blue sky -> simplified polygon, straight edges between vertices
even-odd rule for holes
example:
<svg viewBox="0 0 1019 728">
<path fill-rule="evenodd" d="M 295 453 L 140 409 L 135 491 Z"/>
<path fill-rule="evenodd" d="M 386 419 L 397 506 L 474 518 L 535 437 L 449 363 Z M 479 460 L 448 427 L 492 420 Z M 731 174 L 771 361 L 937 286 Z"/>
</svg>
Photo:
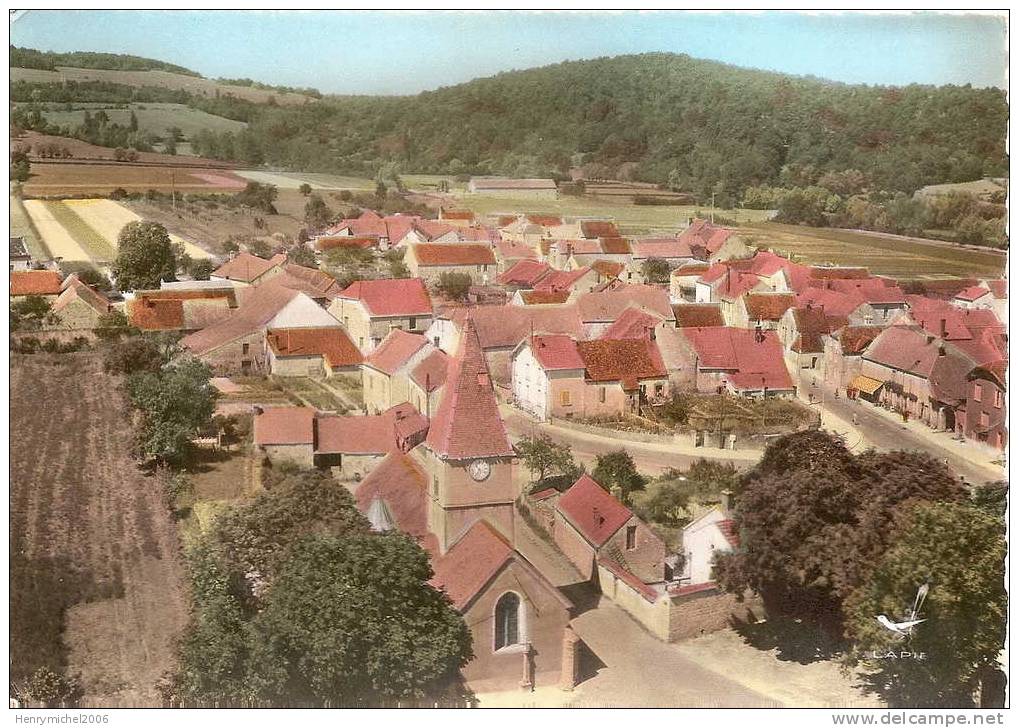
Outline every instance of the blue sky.
<svg viewBox="0 0 1019 728">
<path fill-rule="evenodd" d="M 1003 17 L 922 13 L 905 14 L 693 13 L 661 11 L 641 13 L 465 12 L 113 11 L 33 11 L 21 16 L 11 25 L 11 44 L 55 51 L 85 50 L 128 53 L 177 63 L 210 77 L 248 77 L 269 83 L 315 87 L 327 93 L 412 93 L 509 70 L 527 68 L 567 60 L 652 51 L 669 51 L 746 66 L 857 83 L 898 85 L 912 83 L 1006 86 L 1006 26 Z"/>
</svg>

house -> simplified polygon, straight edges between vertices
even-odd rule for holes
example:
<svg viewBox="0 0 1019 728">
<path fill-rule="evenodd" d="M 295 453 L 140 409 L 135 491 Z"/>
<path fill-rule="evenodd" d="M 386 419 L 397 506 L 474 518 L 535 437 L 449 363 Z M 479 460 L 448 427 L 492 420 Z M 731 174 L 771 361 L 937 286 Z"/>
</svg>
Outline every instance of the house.
<svg viewBox="0 0 1019 728">
<path fill-rule="evenodd" d="M 741 235 L 734 229 L 715 225 L 708 221 L 701 219 L 694 219 L 678 237 L 680 242 L 691 249 L 697 259 L 713 263 L 726 260 L 751 257 L 753 251 L 749 248 Z"/>
<path fill-rule="evenodd" d="M 520 260 L 500 274 L 496 279 L 496 283 L 511 291 L 523 289 L 533 289 L 538 282 L 553 271 L 552 267 L 546 263 L 535 260 Z"/>
<path fill-rule="evenodd" d="M 596 577 L 598 560 L 606 558 L 620 565 L 643 582 L 649 584 L 665 581 L 665 543 L 627 507 L 589 476 L 584 473 L 556 502 L 552 537 L 561 551 L 577 568 L 585 579 Z"/>
<path fill-rule="evenodd" d="M 370 238 L 375 242 L 370 246 L 384 251 L 394 246 L 406 237 L 414 225 L 422 220 L 419 216 L 396 214 L 383 217 L 371 210 L 364 210 L 357 218 L 346 218 L 331 226 L 311 239 L 317 248 L 322 240 L 336 238 Z"/>
<path fill-rule="evenodd" d="M 479 194 L 494 197 L 506 197 L 520 199 L 530 199 L 553 200 L 558 198 L 558 187 L 553 179 L 513 179 L 501 177 L 472 177 L 468 184 L 467 191 L 471 194 Z"/>
<path fill-rule="evenodd" d="M 362 386 L 365 409 L 368 413 L 380 413 L 395 405 L 409 401 L 409 378 L 411 370 L 436 348 L 422 335 L 394 329 L 371 353 L 362 364 Z"/>
<path fill-rule="evenodd" d="M 340 327 L 340 323 L 307 294 L 287 287 L 275 280 L 270 280 L 253 287 L 238 289 L 238 305 L 224 318 L 184 337 L 180 342 L 183 348 L 207 363 L 216 371 L 269 372 L 264 336 L 267 329 Z"/>
<path fill-rule="evenodd" d="M 534 290 L 518 290 L 509 301 L 510 305 L 515 306 L 560 306 L 569 302 L 573 295 L 572 291 L 566 290 L 557 291 L 555 290 L 550 291 L 544 290 L 540 291 Z"/>
<path fill-rule="evenodd" d="M 143 331 L 175 331 L 194 332 L 212 325 L 228 317 L 238 304 L 237 290 L 229 283 L 224 287 L 205 286 L 193 288 L 174 287 L 151 290 L 135 290 L 125 303 L 125 313 L 131 325 Z"/>
<path fill-rule="evenodd" d="M 833 314 L 821 307 L 809 305 L 789 308 L 782 316 L 777 327 L 778 337 L 791 363 L 800 369 L 816 369 L 823 356 L 824 350 L 823 336 L 847 326 L 850 322 L 846 316 Z"/>
<path fill-rule="evenodd" d="M 641 407 L 650 401 L 663 399 L 669 395 L 668 372 L 654 339 L 601 339 L 577 342 L 577 349 L 585 367 L 584 416 L 619 415 L 628 412 L 639 412 Z"/>
<path fill-rule="evenodd" d="M 475 691 L 515 689 L 559 685 L 570 688 L 576 683 L 577 640 L 569 626 L 573 605 L 548 579 L 514 548 L 511 541 L 484 519 L 475 523 L 441 556 L 433 560 L 434 577 L 430 583 L 445 593 L 471 629 L 474 657 L 463 671 L 466 681 Z"/>
<path fill-rule="evenodd" d="M 972 286 L 961 291 L 952 299 L 952 303 L 959 308 L 968 309 L 992 308 L 995 297 L 989 289 L 981 286 Z"/>
<path fill-rule="evenodd" d="M 328 377 L 338 373 L 357 372 L 363 360 L 362 354 L 353 343 L 345 330 L 336 326 L 327 327 L 271 328 L 266 330 L 264 345 L 265 349 L 264 356 L 270 372 L 277 376 L 295 376 Z"/>
<path fill-rule="evenodd" d="M 475 224 L 475 216 L 473 212 L 469 210 L 455 209 L 446 208 L 440 206 L 438 216 L 439 221 L 451 226 L 458 227 L 469 227 Z"/>
<path fill-rule="evenodd" d="M 577 412 L 583 412 L 585 364 L 572 337 L 562 334 L 533 336 L 518 345 L 511 358 L 511 382 L 514 402 L 517 406 L 544 421 L 554 417 L 571 417 Z"/>
<path fill-rule="evenodd" d="M 533 290 L 540 292 L 569 292 L 573 294 L 591 292 L 598 285 L 600 278 L 599 273 L 592 268 L 586 266 L 568 270 L 551 270 L 534 283 Z"/>
<path fill-rule="evenodd" d="M 324 307 L 341 291 L 342 287 L 333 277 L 318 269 L 289 263 L 285 263 L 280 274 L 273 279 L 279 284 L 289 288 L 303 292 Z"/>
<path fill-rule="evenodd" d="M 582 220 L 580 224 L 581 237 L 587 239 L 616 238 L 620 238 L 620 233 L 614 222 L 610 221 L 596 220 Z"/>
<path fill-rule="evenodd" d="M 408 451 L 422 442 L 428 430 L 428 420 L 406 403 L 376 415 L 358 416 L 335 416 L 321 413 L 310 407 L 285 407 L 257 408 L 253 422 L 253 437 L 257 449 L 272 463 L 290 462 L 303 467 L 329 468 L 341 480 L 361 480 L 390 453 Z"/>
<path fill-rule="evenodd" d="M 894 316 L 886 319 L 877 312 L 873 306 L 866 301 L 865 297 L 856 293 L 849 293 L 829 288 L 821 288 L 809 287 L 797 296 L 797 307 L 819 309 L 829 316 L 845 317 L 851 325 L 887 325 L 894 321 Z"/>
<path fill-rule="evenodd" d="M 699 327 L 720 327 L 725 325 L 720 305 L 711 303 L 705 304 L 684 303 L 673 306 L 676 328 Z"/>
<path fill-rule="evenodd" d="M 738 329 L 727 327 L 688 327 L 680 330 L 694 348 L 696 372 L 696 389 L 707 394 L 724 391 L 744 396 L 793 396 L 795 389 L 786 366 L 782 348 L 776 333 L 770 331 Z"/>
<path fill-rule="evenodd" d="M 674 321 L 675 317 L 668 294 L 662 289 L 642 284 L 636 284 L 582 294 L 577 299 L 577 306 L 588 338 L 598 338 L 627 309 L 635 306 L 656 314 L 666 321 Z"/>
<path fill-rule="evenodd" d="M 52 304 L 62 291 L 63 280 L 59 272 L 50 270 L 16 270 L 10 272 L 10 297 L 13 302 L 28 296 L 39 296 Z"/>
<path fill-rule="evenodd" d="M 278 254 L 269 259 L 259 257 L 245 251 L 237 253 L 210 274 L 210 280 L 229 281 L 238 285 L 257 285 L 267 281 L 283 272 L 283 268 L 287 259 L 286 254 Z"/>
<path fill-rule="evenodd" d="M 695 585 L 714 581 L 712 571 L 716 554 L 731 552 L 739 548 L 739 538 L 727 504 L 711 507 L 684 527 L 682 535 L 683 563 L 682 581 Z"/>
<path fill-rule="evenodd" d="M 522 261 L 537 261 L 538 255 L 533 245 L 529 245 L 511 240 L 505 240 L 501 239 L 496 243 L 494 251 L 497 262 L 497 270 L 502 273 L 510 269 L 518 263 Z"/>
<path fill-rule="evenodd" d="M 789 293 L 763 292 L 765 293 L 745 293 L 736 300 L 731 320 L 727 321 L 728 325 L 740 328 L 761 328 L 767 330 L 773 330 L 777 328 L 780 320 L 787 310 L 794 307 L 796 303 L 796 295 Z"/>
<path fill-rule="evenodd" d="M 448 357 L 442 350 L 434 349 L 410 370 L 408 388 L 408 400 L 416 410 L 429 418 L 436 411 L 442 396 L 448 368 Z"/>
<path fill-rule="evenodd" d="M 9 265 L 9 271 L 26 271 L 32 269 L 32 259 L 29 253 L 23 237 L 10 236 L 10 242 Z"/>
<path fill-rule="evenodd" d="M 956 433 L 978 442 L 984 443 L 1000 451 L 1004 451 L 1008 441 L 1006 412 L 1005 407 L 1007 362 L 1002 359 L 987 365 L 976 367 L 967 374 L 966 393 L 965 403 L 956 411 Z"/>
<path fill-rule="evenodd" d="M 386 279 L 355 281 L 336 295 L 329 304 L 329 312 L 341 322 L 356 345 L 365 354 L 370 354 L 392 330 L 399 329 L 414 333 L 424 332 L 431 323 L 433 314 L 432 302 L 423 280 L 419 278 L 404 279 Z"/>
<path fill-rule="evenodd" d="M 875 380 L 866 381 L 858 380 L 862 365 L 862 353 L 883 329 L 875 326 L 845 326 L 822 335 L 822 375 L 826 384 L 838 390 L 847 390 L 847 396 L 854 397 L 853 388 L 864 397 L 873 397 Z"/>
<path fill-rule="evenodd" d="M 76 274 L 70 274 L 61 285 L 63 289 L 52 305 L 51 311 L 57 318 L 57 324 L 45 328 L 67 331 L 92 331 L 98 327 L 103 316 L 112 310 L 112 304 L 104 295 L 80 280 Z"/>
<path fill-rule="evenodd" d="M 697 293 L 697 281 L 710 269 L 711 264 L 703 262 L 681 264 L 670 273 L 670 295 L 673 302 L 695 302 Z"/>
<path fill-rule="evenodd" d="M 413 277 L 421 278 L 430 283 L 434 283 L 444 273 L 464 273 L 470 276 L 472 281 L 477 284 L 486 284 L 496 276 L 497 264 L 492 246 L 487 244 L 459 243 L 440 244 L 426 243 L 416 243 L 410 245 L 405 256 L 405 261 Z"/>
</svg>

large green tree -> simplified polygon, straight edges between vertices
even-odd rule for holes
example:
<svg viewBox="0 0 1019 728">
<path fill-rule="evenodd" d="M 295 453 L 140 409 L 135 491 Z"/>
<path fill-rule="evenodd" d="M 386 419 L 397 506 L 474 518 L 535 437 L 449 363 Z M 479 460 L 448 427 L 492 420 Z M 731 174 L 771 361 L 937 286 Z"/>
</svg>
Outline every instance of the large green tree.
<svg viewBox="0 0 1019 728">
<path fill-rule="evenodd" d="M 142 451 L 148 456 L 164 462 L 173 463 L 180 462 L 187 452 L 191 441 L 210 422 L 215 406 L 216 392 L 209 382 L 210 374 L 209 368 L 197 360 L 189 359 L 158 372 L 144 371 L 131 375 L 128 380 L 128 392 L 133 405 L 142 413 L 143 425 L 139 440 Z"/>
<path fill-rule="evenodd" d="M 605 489 L 610 491 L 614 488 L 618 488 L 624 502 L 628 502 L 632 492 L 644 489 L 647 479 L 638 472 L 631 454 L 623 448 L 596 456 L 596 468 L 592 471 L 592 478 L 596 481 Z"/>
<path fill-rule="evenodd" d="M 127 224 L 121 231 L 118 238 L 118 252 L 112 268 L 113 275 L 120 290 L 125 291 L 143 289 L 159 288 L 161 281 L 171 281 L 176 279 L 178 247 L 173 244 L 165 228 L 160 223 L 141 221 L 135 221 Z"/>
<path fill-rule="evenodd" d="M 983 672 L 995 668 L 1004 643 L 1008 599 L 1004 587 L 1006 542 L 1003 519 L 979 507 L 965 503 L 921 503 L 897 520 L 895 543 L 879 560 L 870 578 L 846 599 L 847 632 L 854 645 L 852 659 L 866 667 L 866 681 L 894 707 L 955 708 L 973 706 L 972 695 Z M 918 592 L 923 585 L 928 591 L 916 618 L 924 620 L 903 637 L 881 625 L 876 618 L 883 614 L 895 623 L 911 619 Z"/>
<path fill-rule="evenodd" d="M 548 478 L 555 477 L 565 480 L 574 480 L 579 476 L 580 470 L 573 457 L 571 448 L 567 445 L 558 443 L 546 434 L 523 437 L 514 447 L 531 474 L 534 483 L 544 483 Z"/>
</svg>

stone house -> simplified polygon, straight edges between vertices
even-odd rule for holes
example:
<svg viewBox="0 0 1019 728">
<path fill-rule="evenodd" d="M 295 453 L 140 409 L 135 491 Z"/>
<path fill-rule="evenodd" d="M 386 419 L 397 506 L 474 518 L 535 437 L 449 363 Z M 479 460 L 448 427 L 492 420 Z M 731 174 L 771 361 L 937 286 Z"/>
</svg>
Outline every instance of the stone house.
<svg viewBox="0 0 1019 728">
<path fill-rule="evenodd" d="M 367 413 L 376 414 L 384 411 L 395 405 L 410 401 L 409 382 L 411 371 L 423 360 L 436 349 L 423 335 L 394 329 L 364 361 L 361 367 L 364 405 Z"/>
<path fill-rule="evenodd" d="M 10 272 L 9 284 L 11 304 L 28 296 L 38 296 L 52 304 L 62 291 L 63 280 L 59 272 L 50 270 L 16 270 Z"/>
<path fill-rule="evenodd" d="M 577 568 L 585 579 L 596 578 L 598 559 L 607 559 L 620 566 L 646 584 L 664 582 L 666 549 L 663 541 L 627 507 L 590 477 L 584 473 L 556 502 L 552 536 L 556 544 L 563 553 Z"/>
<path fill-rule="evenodd" d="M 875 326 L 844 326 L 822 336 L 822 374 L 825 384 L 839 390 L 845 390 L 853 388 L 866 390 L 871 387 L 867 382 L 855 382 L 861 371 L 863 352 L 883 329 Z M 873 393 L 864 391 L 865 397 Z"/>
<path fill-rule="evenodd" d="M 795 388 L 787 368 L 781 345 L 775 332 L 724 327 L 687 327 L 680 330 L 690 343 L 694 351 L 696 372 L 696 390 L 703 393 L 718 393 L 724 391 L 742 396 L 795 396 Z"/>
<path fill-rule="evenodd" d="M 974 368 L 967 376 L 965 402 L 956 412 L 956 432 L 968 438 L 988 445 L 1000 451 L 1004 451 L 1008 441 L 1005 401 L 1006 397 L 1006 381 L 1005 376 L 1007 364 L 1003 359 L 990 364 Z"/>
<path fill-rule="evenodd" d="M 288 257 L 282 253 L 276 255 L 269 259 L 259 257 L 245 251 L 237 253 L 210 274 L 210 280 L 219 281 L 229 281 L 235 285 L 252 286 L 263 283 L 282 273 Z"/>
<path fill-rule="evenodd" d="M 291 376 L 330 377 L 338 373 L 357 372 L 364 358 L 343 328 L 334 326 L 318 328 L 307 327 L 267 329 L 264 342 L 264 355 L 270 372 L 274 375 L 287 377 Z"/>
<path fill-rule="evenodd" d="M 419 278 L 405 279 L 387 279 L 356 281 L 338 294 L 330 303 L 328 309 L 331 314 L 342 323 L 350 337 L 364 354 L 370 354 L 392 330 L 399 329 L 413 333 L 423 333 L 431 323 L 433 315 L 432 302 L 423 280 Z"/>
<path fill-rule="evenodd" d="M 405 257 L 405 261 L 413 277 L 420 278 L 429 283 L 435 283 L 442 274 L 455 272 L 468 274 L 475 284 L 488 284 L 497 275 L 497 264 L 492 246 L 488 244 L 464 243 L 418 243 L 409 245 Z"/>
<path fill-rule="evenodd" d="M 76 274 L 71 274 L 62 284 L 63 290 L 52 305 L 51 312 L 57 316 L 57 323 L 44 328 L 66 331 L 92 331 L 99 325 L 101 317 L 112 310 L 112 304 L 106 297 L 80 280 Z"/>
</svg>

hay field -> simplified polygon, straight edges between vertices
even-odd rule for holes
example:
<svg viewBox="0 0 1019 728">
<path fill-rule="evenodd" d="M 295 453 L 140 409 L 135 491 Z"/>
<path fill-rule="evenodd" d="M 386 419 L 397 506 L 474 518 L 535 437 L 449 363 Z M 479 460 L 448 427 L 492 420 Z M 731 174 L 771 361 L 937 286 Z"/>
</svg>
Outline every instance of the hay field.
<svg viewBox="0 0 1019 728">
<path fill-rule="evenodd" d="M 31 256 L 37 260 L 44 260 L 52 257 L 35 228 L 19 196 L 9 195 L 9 217 L 11 229 L 11 236 L 18 236 L 22 237 Z"/>
<path fill-rule="evenodd" d="M 226 169 L 181 168 L 156 165 L 126 164 L 111 162 L 44 162 L 32 161 L 31 176 L 23 185 L 24 195 L 38 197 L 92 194 L 106 195 L 118 188 L 135 192 L 144 192 L 151 189 L 167 192 L 173 189 L 179 192 L 235 192 L 243 188 L 247 182 Z"/>
<path fill-rule="evenodd" d="M 322 173 L 282 172 L 273 172 L 257 170 L 236 170 L 235 173 L 244 179 L 260 183 L 273 185 L 281 189 L 297 190 L 302 184 L 309 184 L 313 190 L 374 190 L 375 184 L 371 179 Z"/>
<path fill-rule="evenodd" d="M 112 241 L 99 233 L 79 215 L 77 211 L 63 201 L 45 201 L 46 207 L 56 221 L 74 238 L 96 263 L 111 263 L 116 256 L 115 237 Z"/>
<path fill-rule="evenodd" d="M 50 256 L 68 261 L 90 261 L 91 257 L 79 243 L 54 216 L 43 200 L 26 200 L 24 204 L 25 209 L 35 227 L 41 236 Z"/>
<path fill-rule="evenodd" d="M 117 202 L 105 199 L 86 199 L 84 200 L 68 200 L 64 203 L 92 228 L 115 247 L 120 232 L 128 223 L 144 219 Z M 170 237 L 173 242 L 182 244 L 187 254 L 195 259 L 204 259 L 212 257 L 209 252 L 171 232 Z"/>
<path fill-rule="evenodd" d="M 950 276 L 1002 276 L 1007 258 L 1002 251 L 964 247 L 948 243 L 832 229 L 813 228 L 767 222 L 745 224 L 742 229 L 748 235 L 756 239 L 757 243 L 794 256 L 806 263 L 868 266 L 872 273 L 897 277 Z"/>
</svg>

